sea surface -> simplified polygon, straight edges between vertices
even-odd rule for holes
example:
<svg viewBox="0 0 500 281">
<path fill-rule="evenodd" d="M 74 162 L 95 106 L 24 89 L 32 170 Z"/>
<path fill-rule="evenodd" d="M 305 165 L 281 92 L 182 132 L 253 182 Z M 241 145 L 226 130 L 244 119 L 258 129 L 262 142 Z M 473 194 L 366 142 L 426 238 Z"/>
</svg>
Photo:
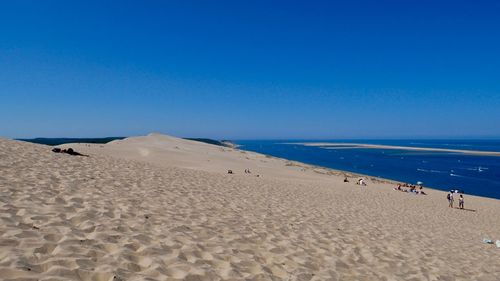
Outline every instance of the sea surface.
<svg viewBox="0 0 500 281">
<path fill-rule="evenodd" d="M 318 142 L 372 144 L 413 147 L 455 149 L 462 150 L 500 151 L 500 140 L 358 140 L 345 140 L 336 140 L 307 141 L 299 140 L 243 140 L 235 142 L 241 149 L 324 167 L 389 179 L 410 183 L 424 182 L 424 186 L 445 191 L 456 189 L 464 190 L 468 194 L 500 199 L 500 156 L 481 156 L 458 153 L 426 151 L 361 148 L 323 148 L 289 143 Z"/>
</svg>

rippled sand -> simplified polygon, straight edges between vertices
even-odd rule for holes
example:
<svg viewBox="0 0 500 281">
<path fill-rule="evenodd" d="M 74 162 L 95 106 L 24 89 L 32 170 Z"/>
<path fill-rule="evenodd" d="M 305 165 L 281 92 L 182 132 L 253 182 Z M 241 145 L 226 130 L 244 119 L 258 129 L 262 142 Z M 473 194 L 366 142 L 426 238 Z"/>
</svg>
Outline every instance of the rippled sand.
<svg viewBox="0 0 500 281">
<path fill-rule="evenodd" d="M 393 184 L 367 179 L 368 187 L 360 187 L 352 183 L 343 183 L 342 173 L 227 148 L 223 148 L 156 135 L 152 135 L 101 145 L 73 145 L 77 150 L 90 154 L 90 158 L 51 153 L 51 147 L 0 139 L 0 280 L 500 280 L 500 249 L 481 242 L 482 238 L 500 239 L 500 201 L 466 195 L 466 211 L 448 208 L 444 192 L 429 190 L 429 196 L 416 196 L 392 190 Z M 244 174 L 244 168 L 250 168 L 253 174 Z M 236 173 L 228 176 L 227 169 L 231 169 Z"/>
</svg>

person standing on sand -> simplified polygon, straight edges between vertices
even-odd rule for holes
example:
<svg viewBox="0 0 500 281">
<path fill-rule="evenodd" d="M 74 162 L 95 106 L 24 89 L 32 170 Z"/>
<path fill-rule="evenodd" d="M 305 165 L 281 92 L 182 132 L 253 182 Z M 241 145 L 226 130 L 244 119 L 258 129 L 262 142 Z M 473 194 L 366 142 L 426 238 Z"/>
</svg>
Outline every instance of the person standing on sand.
<svg viewBox="0 0 500 281">
<path fill-rule="evenodd" d="M 448 192 L 447 198 L 449 203 L 449 207 L 452 208 L 453 208 L 453 195 L 451 191 L 449 194 Z"/>
<path fill-rule="evenodd" d="M 459 198 L 459 207 L 460 209 L 464 209 L 464 199 L 462 193 Z"/>
</svg>

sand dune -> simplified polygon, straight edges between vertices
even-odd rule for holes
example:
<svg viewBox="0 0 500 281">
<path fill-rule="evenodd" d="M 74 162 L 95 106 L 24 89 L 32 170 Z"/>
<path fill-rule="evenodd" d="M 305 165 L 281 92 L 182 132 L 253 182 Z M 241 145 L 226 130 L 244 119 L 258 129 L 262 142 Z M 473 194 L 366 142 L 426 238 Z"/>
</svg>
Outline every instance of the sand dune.
<svg viewBox="0 0 500 281">
<path fill-rule="evenodd" d="M 0 139 L 0 280 L 339 280 L 500 280 L 500 249 L 481 243 L 482 238 L 500 239 L 500 205 L 498 200 L 466 196 L 466 207 L 474 211 L 448 209 L 444 192 L 429 190 L 429 196 L 419 196 L 393 191 L 390 183 L 368 180 L 368 188 L 342 182 L 342 173 L 256 154 L 158 135 L 118 140 L 106 145 L 70 145 L 91 157 L 81 157 L 52 153 L 47 146 Z M 253 174 L 242 173 L 249 167 Z M 231 168 L 236 174 L 225 174 Z"/>
<path fill-rule="evenodd" d="M 182 139 L 154 133 L 147 136 L 132 137 L 122 140 L 113 141 L 107 144 L 67 144 L 60 146 L 66 148 L 71 147 L 87 154 L 107 155 L 116 158 L 139 161 L 152 164 L 161 167 L 178 167 L 220 173 L 226 173 L 230 170 L 237 174 L 244 174 L 244 170 L 248 168 L 252 172 L 250 176 L 270 176 L 274 178 L 291 179 L 289 178 L 318 180 L 318 174 L 332 174 L 333 171 L 320 168 L 313 170 L 308 166 L 298 162 L 284 160 L 256 153 L 231 148 L 212 145 L 200 142 Z"/>
</svg>

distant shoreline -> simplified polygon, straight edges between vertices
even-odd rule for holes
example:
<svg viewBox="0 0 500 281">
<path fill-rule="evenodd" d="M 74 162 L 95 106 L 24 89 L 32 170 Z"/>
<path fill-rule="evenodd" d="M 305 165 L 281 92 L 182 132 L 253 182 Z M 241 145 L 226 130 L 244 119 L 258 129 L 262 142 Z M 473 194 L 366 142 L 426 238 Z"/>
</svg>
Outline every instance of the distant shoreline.
<svg viewBox="0 0 500 281">
<path fill-rule="evenodd" d="M 60 145 L 68 143 L 77 143 L 100 144 L 105 144 L 115 140 L 122 140 L 127 137 L 97 137 L 95 138 L 42 138 L 20 139 L 16 139 L 16 140 L 33 143 L 54 146 Z"/>
<path fill-rule="evenodd" d="M 16 140 L 45 145 L 54 146 L 72 143 L 100 144 L 106 144 L 112 141 L 125 139 L 128 137 L 102 137 L 100 138 L 42 138 L 20 139 L 16 139 Z M 201 142 L 214 145 L 226 147 L 237 148 L 238 145 L 228 140 L 217 140 L 206 138 L 185 138 L 183 139 L 194 141 Z"/>
<path fill-rule="evenodd" d="M 298 145 L 319 147 L 327 149 L 346 149 L 359 148 L 382 149 L 407 150 L 422 151 L 445 152 L 465 154 L 473 155 L 488 156 L 493 156 L 500 157 L 500 152 L 492 151 L 465 150 L 452 149 L 438 148 L 431 148 L 417 147 L 403 146 L 381 145 L 370 144 L 352 143 L 338 143 L 318 142 L 314 143 L 301 142 L 297 143 L 284 143 L 287 144 L 293 144 Z"/>
</svg>

